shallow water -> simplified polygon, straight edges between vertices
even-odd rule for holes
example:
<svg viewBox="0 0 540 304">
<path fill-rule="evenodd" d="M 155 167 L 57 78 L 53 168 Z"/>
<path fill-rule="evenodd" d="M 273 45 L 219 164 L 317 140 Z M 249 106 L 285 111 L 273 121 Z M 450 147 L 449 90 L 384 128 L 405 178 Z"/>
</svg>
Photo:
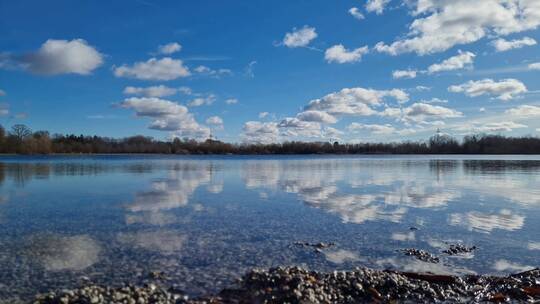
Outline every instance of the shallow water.
<svg viewBox="0 0 540 304">
<path fill-rule="evenodd" d="M 242 157 L 97 156 L 93 157 L 0 157 L 0 303 L 13 303 L 30 299 L 34 294 L 52 289 L 76 287 L 86 277 L 95 282 L 106 284 L 144 281 L 150 271 L 164 271 L 170 283 L 193 295 L 216 291 L 229 285 L 248 269 L 285 265 L 300 265 L 317 270 L 349 269 L 359 266 L 455 274 L 506 274 L 540 266 L 540 156 L 428 157 L 424 156 L 306 157 Z M 402 254 L 398 250 L 412 247 L 426 250 L 442 258 L 439 264 L 422 262 Z M 451 242 L 479 247 L 473 254 L 451 258 L 442 253 Z M 336 246 L 317 252 L 311 248 L 294 245 L 298 242 L 334 242 Z"/>
</svg>

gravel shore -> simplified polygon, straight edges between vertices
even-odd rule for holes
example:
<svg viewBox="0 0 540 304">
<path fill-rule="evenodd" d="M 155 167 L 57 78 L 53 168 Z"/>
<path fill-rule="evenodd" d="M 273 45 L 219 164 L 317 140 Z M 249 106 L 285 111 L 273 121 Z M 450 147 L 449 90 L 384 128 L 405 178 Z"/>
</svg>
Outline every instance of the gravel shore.
<svg viewBox="0 0 540 304">
<path fill-rule="evenodd" d="M 523 302 L 540 302 L 540 268 L 504 277 L 484 276 L 466 276 L 462 277 L 393 271 L 389 270 L 384 271 L 365 268 L 357 268 L 352 271 L 336 271 L 329 273 L 311 271 L 296 267 L 279 267 L 266 270 L 253 270 L 243 276 L 236 285 L 217 294 L 193 299 L 188 298 L 183 291 L 162 285 L 157 277 L 155 283 L 149 283 L 139 287 L 128 285 L 116 288 L 106 287 L 89 284 L 78 289 L 57 291 L 37 296 L 33 304 L 92 304 L 111 303 L 141 304 L 150 303 L 158 304 L 181 303 L 396 303 L 411 302 L 438 303 Z"/>
</svg>

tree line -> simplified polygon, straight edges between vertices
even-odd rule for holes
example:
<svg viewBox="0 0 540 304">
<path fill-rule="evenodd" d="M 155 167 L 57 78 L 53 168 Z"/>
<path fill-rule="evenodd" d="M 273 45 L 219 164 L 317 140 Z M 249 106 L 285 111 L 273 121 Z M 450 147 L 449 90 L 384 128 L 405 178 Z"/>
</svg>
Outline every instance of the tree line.
<svg viewBox="0 0 540 304">
<path fill-rule="evenodd" d="M 509 137 L 498 135 L 489 135 L 483 134 L 466 136 L 460 141 L 450 136 L 437 134 L 425 141 L 407 141 L 391 143 L 376 143 L 302 142 L 296 141 L 268 144 L 241 144 L 227 143 L 210 139 L 201 142 L 191 139 L 182 139 L 176 138 L 171 141 L 164 141 L 140 135 L 117 139 L 108 137 L 58 134 L 51 135 L 46 131 L 33 131 L 25 125 L 15 124 L 8 132 L 0 125 L 0 153 L 19 154 L 51 154 L 55 153 L 80 154 L 104 154 L 127 153 L 158 154 L 540 154 L 540 138 L 531 136 L 517 137 Z"/>
</svg>

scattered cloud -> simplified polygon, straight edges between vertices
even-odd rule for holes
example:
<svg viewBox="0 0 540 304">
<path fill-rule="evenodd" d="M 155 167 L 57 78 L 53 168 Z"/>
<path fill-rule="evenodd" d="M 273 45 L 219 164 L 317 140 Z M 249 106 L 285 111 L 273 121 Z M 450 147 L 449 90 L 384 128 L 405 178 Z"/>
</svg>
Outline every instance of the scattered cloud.
<svg viewBox="0 0 540 304">
<path fill-rule="evenodd" d="M 409 95 L 405 92 L 399 89 L 385 90 L 377 90 L 361 88 L 345 88 L 340 91 L 329 94 L 319 99 L 312 100 L 305 108 L 306 111 L 312 110 L 323 111 L 333 116 L 346 115 L 367 116 L 376 114 L 377 112 L 375 108 L 381 106 L 385 98 L 389 98 L 393 99 L 399 103 L 403 103 L 409 101 Z"/>
<path fill-rule="evenodd" d="M 474 1 L 466 0 L 440 1 L 425 0 L 414 2 L 412 15 L 416 17 L 409 27 L 408 34 L 388 45 L 382 42 L 378 43 L 375 48 L 376 50 L 393 55 L 412 52 L 422 55 L 443 52 L 457 45 L 462 45 L 476 42 L 489 34 L 502 36 L 523 31 L 535 29 L 540 25 L 540 2 L 534 0 L 518 1 L 488 0 L 478 0 Z"/>
<path fill-rule="evenodd" d="M 540 108 L 539 106 L 527 105 L 522 105 L 515 108 L 510 109 L 505 111 L 506 114 L 519 117 L 540 117 Z"/>
<path fill-rule="evenodd" d="M 377 14 L 382 14 L 385 8 L 390 1 L 391 0 L 368 0 L 365 7 L 367 12 L 374 12 Z"/>
<path fill-rule="evenodd" d="M 87 75 L 103 64 L 103 55 L 97 51 L 94 47 L 90 45 L 83 39 L 75 39 L 70 41 L 66 40 L 60 40 L 48 39 L 37 51 L 24 55 L 11 58 L 11 60 L 15 60 L 22 68 L 36 74 L 45 75 L 74 74 Z"/>
<path fill-rule="evenodd" d="M 225 69 L 223 68 L 215 70 L 203 65 L 200 65 L 194 69 L 195 72 L 201 75 L 210 76 L 210 77 L 219 78 L 223 76 L 229 76 L 233 74 L 233 72 L 229 69 Z"/>
<path fill-rule="evenodd" d="M 255 76 L 254 72 L 254 68 L 257 63 L 257 61 L 251 61 L 246 67 L 244 70 L 244 74 L 249 78 L 254 78 Z"/>
<path fill-rule="evenodd" d="M 270 113 L 268 112 L 260 112 L 258 115 L 259 118 L 262 119 L 267 117 Z"/>
<path fill-rule="evenodd" d="M 440 99 L 435 97 L 433 98 L 432 98 L 428 100 L 421 100 L 420 103 L 432 104 L 437 103 L 448 103 L 448 100 Z"/>
<path fill-rule="evenodd" d="M 192 107 L 196 107 L 206 105 L 211 105 L 216 100 L 216 96 L 213 94 L 209 94 L 208 96 L 204 97 L 199 97 L 192 100 L 188 103 L 188 106 Z"/>
<path fill-rule="evenodd" d="M 293 28 L 292 32 L 288 32 L 283 39 L 282 44 L 290 48 L 304 47 L 308 46 L 311 41 L 315 39 L 318 35 L 315 28 L 305 25 L 302 29 Z"/>
<path fill-rule="evenodd" d="M 483 132 L 487 133 L 492 132 L 510 132 L 514 130 L 514 129 L 527 128 L 527 125 L 522 124 L 511 121 L 504 121 L 500 122 L 495 122 L 483 124 L 477 122 L 467 123 L 459 127 L 453 128 L 458 131 L 463 131 L 469 133 L 476 133 Z"/>
<path fill-rule="evenodd" d="M 229 105 L 236 104 L 238 103 L 238 99 L 234 98 L 228 98 L 230 99 L 226 99 L 225 102 L 225 103 Z"/>
<path fill-rule="evenodd" d="M 0 117 L 4 117 L 9 115 L 10 113 L 9 109 L 9 105 L 7 104 L 0 104 Z"/>
<path fill-rule="evenodd" d="M 175 42 L 172 42 L 164 45 L 160 45 L 158 48 L 158 52 L 161 54 L 168 55 L 178 52 L 182 49 L 182 47 L 179 43 Z"/>
<path fill-rule="evenodd" d="M 368 47 L 366 46 L 351 50 L 346 49 L 343 45 L 339 44 L 340 45 L 335 45 L 329 48 L 325 52 L 325 59 L 330 63 L 334 62 L 342 64 L 345 63 L 357 62 L 361 60 L 363 55 L 367 54 L 369 51 Z"/>
<path fill-rule="evenodd" d="M 189 112 L 188 108 L 172 101 L 153 97 L 131 97 L 117 104 L 120 108 L 130 109 L 134 110 L 137 117 L 151 118 L 152 122 L 149 126 L 150 129 L 172 132 L 172 135 L 178 137 L 186 137 L 198 139 L 207 139 L 210 133 L 210 129 L 197 123 L 192 113 Z"/>
<path fill-rule="evenodd" d="M 5 91 L 0 89 L 0 96 L 5 96 L 6 94 L 6 92 Z"/>
<path fill-rule="evenodd" d="M 315 122 L 333 124 L 337 122 L 337 119 L 333 116 L 323 111 L 309 110 L 297 114 L 297 118 L 302 121 Z"/>
<path fill-rule="evenodd" d="M 376 135 L 383 134 L 391 134 L 396 132 L 396 130 L 392 125 L 388 124 L 383 125 L 377 124 L 365 124 L 353 122 L 349 125 L 347 129 L 352 132 L 356 132 L 362 130 L 366 130 L 373 134 L 378 134 Z"/>
<path fill-rule="evenodd" d="M 276 122 L 267 122 L 249 121 L 244 124 L 243 129 L 242 138 L 245 142 L 256 143 L 272 143 L 277 141 L 279 136 L 279 130 Z"/>
<path fill-rule="evenodd" d="M 206 124 L 214 126 L 219 128 L 223 128 L 223 123 L 224 125 L 223 119 L 218 116 L 212 116 L 206 119 Z"/>
<path fill-rule="evenodd" d="M 355 19 L 359 20 L 363 20 L 365 18 L 364 16 L 357 7 L 353 7 L 348 11 L 350 15 L 354 17 Z"/>
<path fill-rule="evenodd" d="M 427 71 L 430 74 L 446 71 L 460 70 L 461 69 L 471 68 L 476 55 L 471 52 L 467 52 L 457 51 L 460 53 L 457 55 L 449 58 L 445 60 L 440 63 L 429 66 Z"/>
<path fill-rule="evenodd" d="M 455 93 L 463 93 L 470 97 L 475 97 L 485 95 L 492 96 L 503 101 L 508 101 L 513 99 L 523 93 L 527 93 L 527 88 L 521 81 L 514 79 L 505 79 L 498 82 L 491 79 L 484 79 L 477 81 L 472 81 L 459 85 L 454 85 L 449 87 L 448 90 Z"/>
<path fill-rule="evenodd" d="M 540 62 L 536 62 L 538 63 L 533 63 L 528 65 L 528 69 L 531 70 L 540 70 Z"/>
<path fill-rule="evenodd" d="M 440 119 L 444 119 L 462 117 L 464 114 L 456 110 L 441 106 L 434 105 L 425 103 L 415 103 L 408 107 L 403 109 L 402 114 L 405 119 L 414 121 L 419 122 L 427 120 Z"/>
<path fill-rule="evenodd" d="M 412 79 L 417 77 L 417 71 L 415 70 L 395 70 L 397 71 L 393 71 L 392 76 L 395 79 L 402 79 L 400 78 Z"/>
<path fill-rule="evenodd" d="M 522 48 L 528 46 L 532 46 L 537 44 L 536 40 L 532 38 L 528 37 L 525 37 L 521 39 L 509 40 L 511 41 L 503 39 L 505 38 L 500 38 L 492 41 L 491 44 L 495 49 L 497 52 L 501 52 L 508 51 L 513 49 L 517 49 Z"/>
<path fill-rule="evenodd" d="M 172 88 L 168 87 L 164 85 L 157 85 L 159 86 L 141 87 L 137 87 L 129 86 L 124 89 L 123 93 L 126 95 L 135 95 L 147 97 L 164 97 L 173 95 L 177 93 L 180 89 Z"/>
<path fill-rule="evenodd" d="M 134 78 L 142 80 L 165 80 L 163 81 L 173 80 L 178 78 L 190 76 L 190 70 L 183 64 L 182 60 L 169 58 L 168 56 L 161 59 L 152 58 L 144 62 L 135 62 L 132 66 L 124 65 L 114 68 L 114 75 L 117 77 L 121 77 Z"/>
</svg>

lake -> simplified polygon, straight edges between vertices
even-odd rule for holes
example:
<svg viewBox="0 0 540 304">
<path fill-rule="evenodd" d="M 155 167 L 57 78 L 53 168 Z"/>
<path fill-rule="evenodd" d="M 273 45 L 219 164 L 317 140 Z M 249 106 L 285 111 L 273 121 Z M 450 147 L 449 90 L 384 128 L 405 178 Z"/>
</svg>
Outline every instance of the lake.
<svg viewBox="0 0 540 304">
<path fill-rule="evenodd" d="M 225 156 L 205 157 L 147 156 L 100 156 L 0 157 L 0 303 L 14 303 L 30 299 L 37 293 L 52 289 L 76 287 L 85 280 L 106 284 L 118 285 L 124 282 L 141 283 L 153 271 L 162 271 L 170 283 L 192 295 L 215 292 L 231 284 L 248 269 L 287 265 L 298 265 L 317 270 L 350 269 L 361 266 L 450 274 L 508 274 L 540 266 L 540 156 Z M 422 262 L 399 251 L 407 248 L 423 249 L 441 258 L 439 263 Z M 441 251 L 456 243 L 478 247 L 472 253 L 456 256 L 445 255 Z M 321 250 L 301 245 L 296 242 L 335 243 L 331 247 Z"/>
</svg>

